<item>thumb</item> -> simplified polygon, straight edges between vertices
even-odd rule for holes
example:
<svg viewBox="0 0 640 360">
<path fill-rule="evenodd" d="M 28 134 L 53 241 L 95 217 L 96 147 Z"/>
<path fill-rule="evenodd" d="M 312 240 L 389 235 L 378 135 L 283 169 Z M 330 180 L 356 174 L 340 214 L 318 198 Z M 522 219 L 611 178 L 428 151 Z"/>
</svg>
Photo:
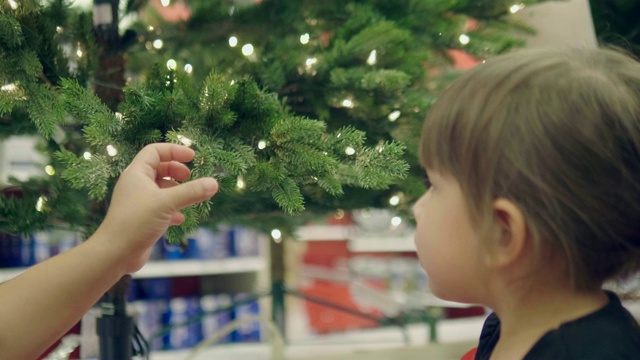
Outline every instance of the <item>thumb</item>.
<svg viewBox="0 0 640 360">
<path fill-rule="evenodd" d="M 162 190 L 168 201 L 176 207 L 176 209 L 181 209 L 193 204 L 207 200 L 217 192 L 218 188 L 218 184 L 215 179 L 208 177 L 194 180 Z"/>
</svg>

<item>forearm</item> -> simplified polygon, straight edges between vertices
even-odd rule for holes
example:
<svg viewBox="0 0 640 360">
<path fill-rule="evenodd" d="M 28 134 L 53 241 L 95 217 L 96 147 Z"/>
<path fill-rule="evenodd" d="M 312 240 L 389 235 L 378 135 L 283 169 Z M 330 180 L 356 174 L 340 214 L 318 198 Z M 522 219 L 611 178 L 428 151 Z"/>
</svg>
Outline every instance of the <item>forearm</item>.
<svg viewBox="0 0 640 360">
<path fill-rule="evenodd" d="M 107 247 L 110 239 L 96 239 L 97 234 L 84 243 L 64 253 L 32 267 L 19 276 L 0 285 L 0 353 L 3 359 L 31 359 L 37 357 L 52 343 L 59 338 L 81 318 L 123 274 L 117 252 Z"/>
</svg>

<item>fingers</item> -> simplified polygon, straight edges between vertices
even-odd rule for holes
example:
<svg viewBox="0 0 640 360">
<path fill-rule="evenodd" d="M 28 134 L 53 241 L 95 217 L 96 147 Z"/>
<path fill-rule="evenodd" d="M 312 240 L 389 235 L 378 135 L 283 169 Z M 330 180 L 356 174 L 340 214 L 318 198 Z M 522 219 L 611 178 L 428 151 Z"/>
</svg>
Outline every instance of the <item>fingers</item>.
<svg viewBox="0 0 640 360">
<path fill-rule="evenodd" d="M 132 165 L 140 166 L 140 165 L 145 164 L 153 168 L 157 168 L 162 162 L 169 162 L 173 161 L 182 162 L 187 162 L 192 160 L 195 154 L 193 150 L 185 146 L 181 145 L 166 143 L 156 143 L 145 146 L 132 160 Z"/>
<path fill-rule="evenodd" d="M 174 180 L 162 179 L 162 178 L 156 180 L 156 183 L 160 189 L 164 189 L 169 188 L 175 186 L 180 184 L 176 181 Z"/>
<path fill-rule="evenodd" d="M 182 213 L 178 212 L 175 212 L 172 216 L 171 218 L 170 225 L 179 225 L 183 223 L 185 219 L 185 217 Z"/>
<path fill-rule="evenodd" d="M 188 167 L 181 163 L 174 161 L 169 162 L 164 162 L 159 164 L 156 170 L 156 178 L 158 179 L 168 177 L 180 181 L 184 181 L 188 179 L 190 175 L 190 171 Z"/>
<path fill-rule="evenodd" d="M 177 185 L 164 189 L 165 195 L 168 199 L 177 209 L 181 209 L 195 203 L 201 202 L 210 198 L 218 191 L 218 184 L 216 180 L 212 178 L 201 178 L 196 180 L 191 181 Z"/>
</svg>

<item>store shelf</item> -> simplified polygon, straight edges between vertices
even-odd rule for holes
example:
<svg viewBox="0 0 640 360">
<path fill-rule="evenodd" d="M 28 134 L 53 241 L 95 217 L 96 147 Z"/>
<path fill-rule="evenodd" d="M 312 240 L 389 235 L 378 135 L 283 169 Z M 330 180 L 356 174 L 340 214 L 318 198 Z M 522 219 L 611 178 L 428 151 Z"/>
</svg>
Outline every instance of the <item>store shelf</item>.
<svg viewBox="0 0 640 360">
<path fill-rule="evenodd" d="M 148 278 L 167 277 L 190 276 L 211 275 L 260 271 L 266 269 L 266 260 L 261 257 L 239 257 L 235 258 L 231 258 L 204 260 L 157 261 L 153 261 L 148 263 L 139 271 L 133 274 L 133 278 Z"/>
<path fill-rule="evenodd" d="M 165 277 L 194 276 L 237 273 L 252 272 L 261 271 L 267 268 L 266 260 L 262 257 L 239 257 L 231 258 L 206 260 L 186 260 L 164 261 L 153 261 L 149 262 L 139 271 L 133 274 L 133 278 L 152 278 Z M 22 273 L 27 268 L 8 268 L 4 269 L 0 269 L 0 282 L 6 281 Z"/>
<path fill-rule="evenodd" d="M 400 235 L 359 234 L 348 239 L 348 250 L 355 253 L 360 252 L 415 252 L 414 234 L 411 232 Z"/>
<path fill-rule="evenodd" d="M 357 231 L 356 227 L 352 225 L 306 225 L 297 230 L 297 238 L 302 241 L 345 241 Z"/>
<path fill-rule="evenodd" d="M 25 270 L 27 269 L 25 268 L 2 268 L 4 269 L 0 269 L 0 283 L 4 282 L 13 278 L 17 276 Z"/>
<path fill-rule="evenodd" d="M 297 238 L 302 241 L 348 241 L 348 249 L 352 252 L 414 252 L 415 248 L 413 231 L 406 231 L 400 234 L 387 233 L 382 235 L 374 233 L 368 234 L 364 233 L 354 225 L 307 225 L 299 229 L 297 233 Z"/>
</svg>

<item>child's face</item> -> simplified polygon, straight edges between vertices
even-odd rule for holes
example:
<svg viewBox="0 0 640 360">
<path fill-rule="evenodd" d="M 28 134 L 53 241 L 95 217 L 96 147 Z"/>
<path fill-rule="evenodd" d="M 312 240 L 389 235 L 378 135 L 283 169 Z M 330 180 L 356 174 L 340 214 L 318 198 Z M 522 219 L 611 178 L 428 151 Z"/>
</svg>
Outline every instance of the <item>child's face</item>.
<svg viewBox="0 0 640 360">
<path fill-rule="evenodd" d="M 477 296 L 483 283 L 481 275 L 480 258 L 480 244 L 476 233 L 472 228 L 462 193 L 458 183 L 452 176 L 435 171 L 427 170 L 432 187 L 418 200 L 413 209 L 417 224 L 415 240 L 418 255 L 421 265 L 427 273 L 431 290 L 437 296 L 447 300 L 473 303 L 478 301 Z"/>
</svg>

